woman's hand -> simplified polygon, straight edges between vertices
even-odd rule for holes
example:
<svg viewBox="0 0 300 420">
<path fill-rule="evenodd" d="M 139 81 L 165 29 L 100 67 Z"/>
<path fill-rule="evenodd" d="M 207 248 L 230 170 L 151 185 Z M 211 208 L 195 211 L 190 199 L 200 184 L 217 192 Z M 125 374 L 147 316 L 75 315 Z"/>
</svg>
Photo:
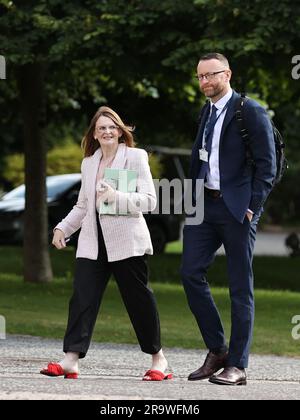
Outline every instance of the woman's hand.
<svg viewBox="0 0 300 420">
<path fill-rule="evenodd" d="M 55 229 L 53 237 L 52 244 L 58 249 L 62 249 L 66 247 L 66 243 L 65 236 L 64 232 L 63 232 L 59 229 Z"/>
<path fill-rule="evenodd" d="M 100 180 L 97 185 L 96 187 L 97 193 L 97 203 L 102 202 L 111 203 L 115 201 L 116 195 L 116 190 L 104 180 Z"/>
</svg>

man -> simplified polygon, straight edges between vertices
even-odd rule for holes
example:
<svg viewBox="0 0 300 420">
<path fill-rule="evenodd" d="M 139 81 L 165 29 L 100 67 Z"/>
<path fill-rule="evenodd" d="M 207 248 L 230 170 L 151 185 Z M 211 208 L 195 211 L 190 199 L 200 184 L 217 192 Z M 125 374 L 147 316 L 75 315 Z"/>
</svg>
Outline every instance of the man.
<svg viewBox="0 0 300 420">
<path fill-rule="evenodd" d="M 271 190 L 276 170 L 275 150 L 272 127 L 266 111 L 254 100 L 248 99 L 244 105 L 245 122 L 251 141 L 251 154 L 256 166 L 247 164 L 245 143 L 240 134 L 235 115 L 236 107 L 239 96 L 230 86 L 231 72 L 228 61 L 222 54 L 211 53 L 201 57 L 197 69 L 197 76 L 200 85 L 200 89 L 209 100 L 202 110 L 198 133 L 192 152 L 191 165 L 191 177 L 194 183 L 198 179 L 204 179 L 204 221 L 200 224 L 186 224 L 184 228 L 183 253 L 181 273 L 190 308 L 194 315 L 209 352 L 203 365 L 189 376 L 188 380 L 199 380 L 207 378 L 212 383 L 230 385 L 246 385 L 246 374 L 245 369 L 248 365 L 249 350 L 252 336 L 254 313 L 252 258 L 257 224 L 262 211 L 263 203 Z M 231 303 L 231 334 L 229 347 L 227 347 L 221 320 L 205 277 L 208 268 L 213 261 L 217 250 L 223 244 L 226 252 Z M 222 373 L 215 374 L 223 368 Z"/>
</svg>

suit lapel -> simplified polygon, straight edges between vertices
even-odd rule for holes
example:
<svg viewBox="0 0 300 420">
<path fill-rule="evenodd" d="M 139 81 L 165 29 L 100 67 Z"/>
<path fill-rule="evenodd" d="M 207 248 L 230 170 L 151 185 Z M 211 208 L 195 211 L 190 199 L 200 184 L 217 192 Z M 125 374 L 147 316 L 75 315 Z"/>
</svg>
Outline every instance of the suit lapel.
<svg viewBox="0 0 300 420">
<path fill-rule="evenodd" d="M 206 121 L 209 113 L 210 108 L 210 104 L 208 101 L 204 106 L 203 110 L 201 113 L 201 119 L 197 134 L 196 139 L 193 146 L 191 160 L 191 176 L 192 178 L 196 178 L 198 174 L 200 167 L 199 154 L 199 150 L 202 146 L 203 133 L 204 131 Z"/>
<path fill-rule="evenodd" d="M 120 143 L 115 157 L 113 162 L 111 166 L 111 168 L 121 169 L 125 168 L 127 157 L 127 152 L 126 154 L 127 148 L 127 147 L 124 143 Z"/>
<path fill-rule="evenodd" d="M 201 117 L 201 119 L 197 135 L 196 140 L 194 145 L 197 146 L 197 150 L 198 149 L 202 147 L 202 142 L 203 134 L 205 126 L 208 116 L 210 108 L 210 104 L 211 103 L 207 102 L 204 107 Z"/>
<path fill-rule="evenodd" d="M 229 103 L 223 123 L 220 136 L 220 146 L 225 132 L 225 131 L 228 125 L 231 121 L 235 115 L 235 109 L 236 99 L 239 96 L 234 90 L 233 93 Z"/>
<path fill-rule="evenodd" d="M 95 208 L 96 184 L 97 175 L 99 167 L 100 160 L 102 156 L 102 152 L 100 147 L 94 153 L 89 163 L 88 173 L 87 180 L 88 178 L 88 183 L 87 187 L 88 191 L 88 195 L 90 198 L 90 204 L 92 208 Z"/>
</svg>

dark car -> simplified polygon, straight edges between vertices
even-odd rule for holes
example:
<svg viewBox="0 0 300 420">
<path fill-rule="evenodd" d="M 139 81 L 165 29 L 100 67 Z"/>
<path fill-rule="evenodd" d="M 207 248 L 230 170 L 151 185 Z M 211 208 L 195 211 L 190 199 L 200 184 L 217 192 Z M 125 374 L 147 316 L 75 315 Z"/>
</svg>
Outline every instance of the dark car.
<svg viewBox="0 0 300 420">
<path fill-rule="evenodd" d="M 167 242 L 171 242 L 180 239 L 181 235 L 182 227 L 184 220 L 184 216 L 179 214 L 174 214 L 174 203 L 171 195 L 170 206 L 171 204 L 171 210 L 170 214 L 164 214 L 160 211 L 158 215 L 152 214 L 144 214 L 151 234 L 152 241 L 157 253 L 162 253 Z M 155 145 L 145 145 L 144 148 L 149 154 L 158 157 L 162 170 L 160 177 L 171 181 L 176 178 L 181 180 L 182 183 L 188 173 L 191 152 L 189 149 L 177 148 L 173 148 Z"/>
<path fill-rule="evenodd" d="M 46 178 L 49 227 L 49 239 L 52 235 L 52 229 L 70 210 L 76 202 L 81 183 L 81 174 L 68 174 L 64 175 L 50 176 Z M 23 217 L 25 205 L 25 186 L 21 185 L 3 196 L 0 201 L 0 244 L 18 244 L 22 243 L 23 237 Z"/>
<path fill-rule="evenodd" d="M 50 176 L 46 177 L 49 227 L 49 241 L 52 237 L 52 230 L 68 213 L 76 203 L 81 184 L 81 175 L 77 173 L 73 174 Z M 21 244 L 23 237 L 23 216 L 25 204 L 25 186 L 21 185 L 3 196 L 0 200 L 0 244 Z M 146 221 L 150 232 L 155 254 L 163 252 L 167 243 L 179 239 L 181 232 L 181 227 L 183 220 L 182 215 L 166 214 L 153 214 L 149 213 L 144 215 Z M 176 177 L 182 178 L 184 175 L 184 170 L 179 157 L 185 156 L 180 148 L 180 154 L 173 149 L 161 148 L 157 146 L 151 149 L 151 153 L 156 153 L 162 161 L 164 169 L 164 178 L 167 173 L 169 179 Z M 70 244 L 76 245 L 79 231 L 72 236 Z"/>
</svg>

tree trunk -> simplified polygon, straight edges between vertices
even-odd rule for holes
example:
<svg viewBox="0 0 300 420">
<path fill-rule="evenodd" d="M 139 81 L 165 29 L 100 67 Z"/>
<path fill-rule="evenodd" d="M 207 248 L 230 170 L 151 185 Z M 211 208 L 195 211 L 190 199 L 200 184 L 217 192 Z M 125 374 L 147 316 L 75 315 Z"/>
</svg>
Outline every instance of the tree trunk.
<svg viewBox="0 0 300 420">
<path fill-rule="evenodd" d="M 35 63 L 26 65 L 21 68 L 20 79 L 20 84 L 21 104 L 23 117 L 25 148 L 25 183 L 26 187 L 25 200 L 23 257 L 24 267 L 24 280 L 27 282 L 33 282 L 37 283 L 48 282 L 52 280 L 52 269 L 49 255 L 48 232 L 48 216 L 46 194 L 46 141 L 43 134 L 45 125 L 45 114 L 46 110 L 44 88 L 44 78 L 45 70 L 42 64 Z"/>
</svg>

